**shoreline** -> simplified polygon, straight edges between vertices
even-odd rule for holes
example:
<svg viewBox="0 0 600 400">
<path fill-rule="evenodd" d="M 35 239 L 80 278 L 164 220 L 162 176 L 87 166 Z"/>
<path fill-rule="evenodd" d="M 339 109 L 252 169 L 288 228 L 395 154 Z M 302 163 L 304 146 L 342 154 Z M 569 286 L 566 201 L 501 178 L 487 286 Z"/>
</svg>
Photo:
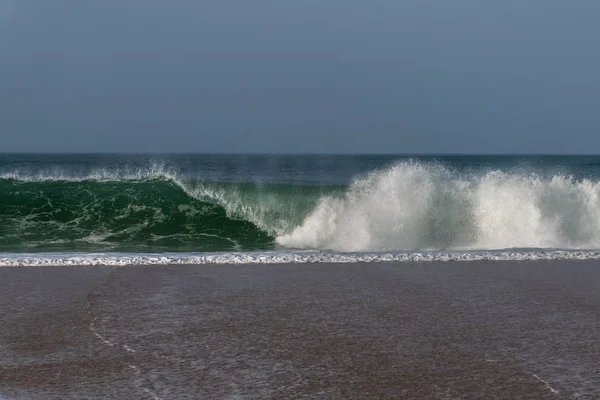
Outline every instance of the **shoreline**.
<svg viewBox="0 0 600 400">
<path fill-rule="evenodd" d="M 331 264 L 327 263 L 227 265 L 223 264 L 151 266 L 37 267 L 0 268 L 0 399 L 116 398 L 181 399 L 190 398 L 480 398 L 600 398 L 600 370 L 596 367 L 600 354 L 600 260 L 562 260 L 554 261 L 387 262 Z"/>
<path fill-rule="evenodd" d="M 231 252 L 203 252 L 157 253 L 111 252 L 99 253 L 77 252 L 8 253 L 0 253 L 0 268 L 9 267 L 25 267 L 98 266 L 102 267 L 191 265 L 251 265 L 336 264 L 336 265 L 358 263 L 400 263 L 404 264 L 450 262 L 470 262 L 557 261 L 577 261 L 600 260 L 600 250 L 583 250 L 535 249 L 521 249 L 441 251 L 365 252 L 343 252 L 310 250 Z"/>
</svg>

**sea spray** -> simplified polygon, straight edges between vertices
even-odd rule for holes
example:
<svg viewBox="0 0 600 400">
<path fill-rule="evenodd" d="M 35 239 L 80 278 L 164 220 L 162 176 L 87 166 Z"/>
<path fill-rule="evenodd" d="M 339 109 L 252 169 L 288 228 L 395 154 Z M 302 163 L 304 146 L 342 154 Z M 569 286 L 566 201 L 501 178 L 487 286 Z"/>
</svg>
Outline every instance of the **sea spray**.
<svg viewBox="0 0 600 400">
<path fill-rule="evenodd" d="M 277 242 L 286 247 L 346 251 L 430 250 L 448 249 L 557 248 L 575 249 L 600 247 L 600 183 L 587 180 L 578 181 L 569 176 L 558 175 L 547 179 L 534 174 L 524 174 L 493 171 L 480 174 L 459 175 L 441 166 L 410 162 L 403 162 L 383 171 L 377 171 L 355 180 L 341 198 L 328 196 L 321 198 L 318 205 L 306 218 L 302 224 L 289 233 L 278 237 Z"/>
</svg>

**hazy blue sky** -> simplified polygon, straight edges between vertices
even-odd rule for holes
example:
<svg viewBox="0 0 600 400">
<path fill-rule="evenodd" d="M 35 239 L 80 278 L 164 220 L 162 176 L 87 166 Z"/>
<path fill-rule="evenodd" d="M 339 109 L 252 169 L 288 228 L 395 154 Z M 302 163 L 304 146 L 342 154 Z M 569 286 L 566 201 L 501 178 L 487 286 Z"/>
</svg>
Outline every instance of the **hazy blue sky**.
<svg viewBox="0 0 600 400">
<path fill-rule="evenodd" d="M 0 0 L 0 151 L 270 152 L 513 153 L 600 153 L 600 0 L 497 0 L 293 0 L 101 0 Z"/>
</svg>

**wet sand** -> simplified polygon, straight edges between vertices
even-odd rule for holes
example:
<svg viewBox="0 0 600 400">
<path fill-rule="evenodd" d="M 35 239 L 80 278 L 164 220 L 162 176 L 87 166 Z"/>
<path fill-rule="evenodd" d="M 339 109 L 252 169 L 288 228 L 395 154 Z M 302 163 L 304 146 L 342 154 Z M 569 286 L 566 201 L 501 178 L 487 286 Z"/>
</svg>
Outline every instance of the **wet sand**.
<svg viewBox="0 0 600 400">
<path fill-rule="evenodd" d="M 500 262 L 385 264 L 237 265 L 130 267 L 36 267 L 0 269 L 0 399 L 266 399 L 270 398 L 345 399 L 476 399 L 600 399 L 600 261 L 547 261 L 543 262 Z"/>
</svg>

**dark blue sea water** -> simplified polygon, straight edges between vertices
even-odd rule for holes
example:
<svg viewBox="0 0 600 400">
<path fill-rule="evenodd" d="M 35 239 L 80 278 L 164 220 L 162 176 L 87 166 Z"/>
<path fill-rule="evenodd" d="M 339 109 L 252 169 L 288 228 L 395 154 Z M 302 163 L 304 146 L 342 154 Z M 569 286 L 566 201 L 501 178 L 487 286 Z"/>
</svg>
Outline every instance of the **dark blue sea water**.
<svg viewBox="0 0 600 400">
<path fill-rule="evenodd" d="M 21 155 L 0 155 L 0 264 L 81 262 L 120 263 L 184 260 L 188 262 L 297 261 L 420 258 L 462 259 L 472 257 L 565 257 L 593 257 L 600 246 L 600 156 L 340 156 L 160 155 Z"/>
</svg>

